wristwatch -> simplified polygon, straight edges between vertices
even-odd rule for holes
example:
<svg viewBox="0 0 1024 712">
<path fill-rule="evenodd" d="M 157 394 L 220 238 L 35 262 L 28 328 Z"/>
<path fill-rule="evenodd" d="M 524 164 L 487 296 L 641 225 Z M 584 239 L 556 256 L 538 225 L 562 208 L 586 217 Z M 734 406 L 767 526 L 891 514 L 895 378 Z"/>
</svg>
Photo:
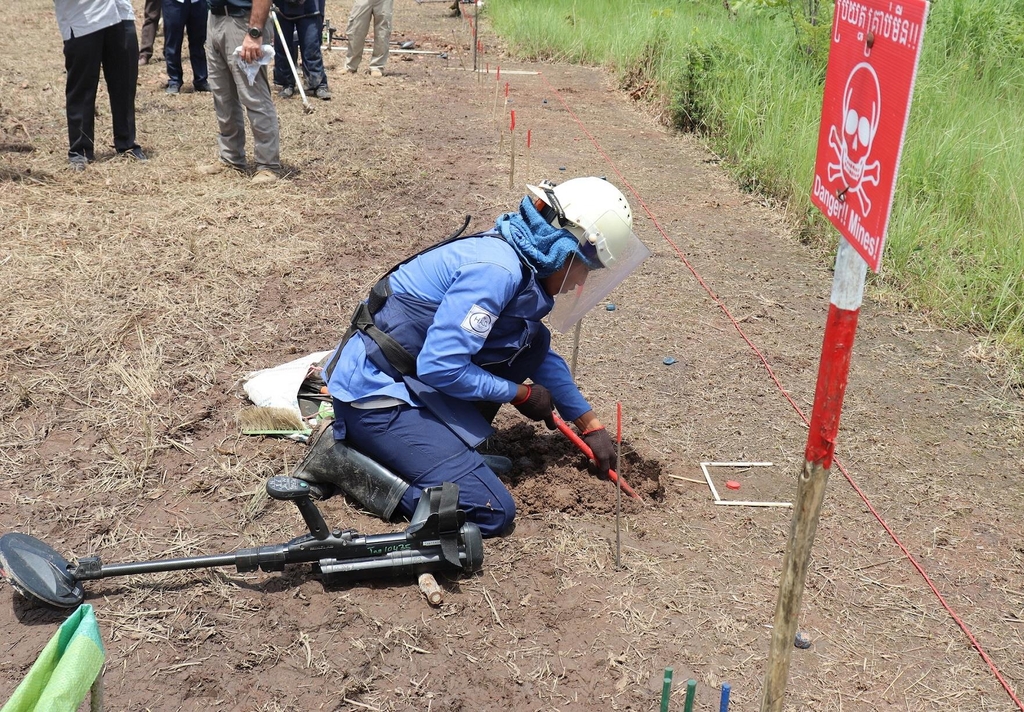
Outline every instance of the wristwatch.
<svg viewBox="0 0 1024 712">
<path fill-rule="evenodd" d="M 262 37 L 263 33 L 262 29 L 257 27 L 250 27 L 248 30 L 248 35 L 254 39 L 258 39 Z"/>
</svg>

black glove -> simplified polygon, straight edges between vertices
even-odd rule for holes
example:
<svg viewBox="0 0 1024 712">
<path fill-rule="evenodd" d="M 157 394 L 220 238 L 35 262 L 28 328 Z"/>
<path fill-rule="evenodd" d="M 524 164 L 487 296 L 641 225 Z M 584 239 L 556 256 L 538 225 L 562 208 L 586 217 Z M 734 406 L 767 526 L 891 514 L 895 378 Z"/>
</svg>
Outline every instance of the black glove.
<svg viewBox="0 0 1024 712">
<path fill-rule="evenodd" d="M 549 390 L 537 383 L 526 386 L 528 390 L 525 400 L 514 400 L 510 403 L 521 413 L 528 418 L 535 421 L 544 421 L 549 430 L 556 429 L 553 417 L 553 404 L 551 395 Z"/>
<path fill-rule="evenodd" d="M 615 455 L 615 450 L 612 439 L 604 427 L 602 427 L 584 432 L 582 436 L 583 440 L 591 450 L 601 476 L 607 476 Z"/>
</svg>

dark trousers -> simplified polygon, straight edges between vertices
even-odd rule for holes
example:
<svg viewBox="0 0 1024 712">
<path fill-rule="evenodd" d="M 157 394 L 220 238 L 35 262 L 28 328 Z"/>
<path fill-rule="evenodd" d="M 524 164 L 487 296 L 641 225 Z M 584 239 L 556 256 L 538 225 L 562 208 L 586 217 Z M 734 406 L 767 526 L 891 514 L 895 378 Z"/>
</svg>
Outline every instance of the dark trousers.
<svg viewBox="0 0 1024 712">
<path fill-rule="evenodd" d="M 161 16 L 163 0 L 145 0 L 143 14 L 143 25 L 142 25 L 139 49 L 140 58 L 145 58 L 147 61 L 152 57 L 156 35 Z"/>
<path fill-rule="evenodd" d="M 66 110 L 69 139 L 69 156 L 81 155 L 92 161 L 94 154 L 95 104 L 101 67 L 109 95 L 113 129 L 114 147 L 120 153 L 136 147 L 135 102 L 139 51 L 134 22 L 129 20 L 80 37 L 74 37 L 64 42 L 65 67 L 67 72 L 66 87 Z"/>
<path fill-rule="evenodd" d="M 342 420 L 346 431 L 346 439 L 360 451 L 391 470 L 411 484 L 397 508 L 406 518 L 412 515 L 423 489 L 454 481 L 459 487 L 459 507 L 466 511 L 468 521 L 476 523 L 485 537 L 502 535 L 510 530 L 515 516 L 515 504 L 513 498 L 499 478 L 485 463 L 481 455 L 469 447 L 427 409 L 403 405 L 391 408 L 361 410 L 334 400 L 336 424 Z"/>
<path fill-rule="evenodd" d="M 294 59 L 301 49 L 301 64 L 307 87 L 311 90 L 328 85 L 322 57 L 321 46 L 323 20 L 321 15 L 315 14 L 292 20 L 278 13 L 278 19 L 281 26 L 281 32 L 275 36 L 274 83 L 281 86 L 296 86 L 287 57 L 289 51 Z M 296 30 L 298 35 L 298 47 L 295 42 Z"/>
<path fill-rule="evenodd" d="M 178 2 L 177 0 L 163 0 L 163 9 L 165 44 L 164 50 L 169 80 L 169 84 L 181 85 L 183 81 L 182 56 L 182 47 L 186 33 L 188 38 L 189 54 L 194 86 L 206 84 L 208 80 L 208 70 L 205 46 L 207 31 L 208 9 L 207 0 Z"/>
</svg>

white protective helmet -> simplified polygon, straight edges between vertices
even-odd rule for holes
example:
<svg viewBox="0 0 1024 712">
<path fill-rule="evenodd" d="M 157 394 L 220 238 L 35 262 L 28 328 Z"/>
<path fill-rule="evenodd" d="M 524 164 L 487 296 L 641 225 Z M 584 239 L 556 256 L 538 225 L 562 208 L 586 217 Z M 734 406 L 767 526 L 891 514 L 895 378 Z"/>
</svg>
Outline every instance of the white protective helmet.
<svg viewBox="0 0 1024 712">
<path fill-rule="evenodd" d="M 567 268 L 562 287 L 555 296 L 550 322 L 558 331 L 565 332 L 627 277 L 651 253 L 632 231 L 633 219 L 628 201 L 616 187 L 602 178 L 584 177 L 569 180 L 559 186 L 547 181 L 527 186 L 530 192 L 545 204 L 540 214 L 553 226 L 570 231 L 580 243 L 580 251 L 589 270 L 583 281 L 570 284 L 571 269 Z M 571 267 L 571 261 L 578 257 L 574 254 L 567 264 Z"/>
<path fill-rule="evenodd" d="M 582 253 L 589 258 L 596 257 L 604 267 L 611 267 L 621 256 L 635 237 L 632 233 L 632 213 L 628 202 L 623 194 L 613 185 L 605 179 L 596 177 L 573 178 L 558 185 L 546 180 L 537 185 L 527 185 L 528 190 L 548 207 L 541 213 L 553 226 L 568 229 L 580 242 Z"/>
</svg>

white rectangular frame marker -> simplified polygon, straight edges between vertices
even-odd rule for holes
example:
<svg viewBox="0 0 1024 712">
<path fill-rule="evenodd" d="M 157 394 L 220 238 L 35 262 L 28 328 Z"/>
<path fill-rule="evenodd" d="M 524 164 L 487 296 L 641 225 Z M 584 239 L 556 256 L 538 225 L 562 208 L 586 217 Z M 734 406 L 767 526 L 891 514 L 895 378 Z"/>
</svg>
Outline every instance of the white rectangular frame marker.
<svg viewBox="0 0 1024 712">
<path fill-rule="evenodd" d="M 792 508 L 792 502 L 770 502 L 725 500 L 721 498 L 713 482 L 707 467 L 730 467 L 737 468 L 768 467 L 772 466 L 773 462 L 701 462 L 700 466 L 713 497 L 714 505 L 729 506 L 776 507 Z"/>
</svg>

